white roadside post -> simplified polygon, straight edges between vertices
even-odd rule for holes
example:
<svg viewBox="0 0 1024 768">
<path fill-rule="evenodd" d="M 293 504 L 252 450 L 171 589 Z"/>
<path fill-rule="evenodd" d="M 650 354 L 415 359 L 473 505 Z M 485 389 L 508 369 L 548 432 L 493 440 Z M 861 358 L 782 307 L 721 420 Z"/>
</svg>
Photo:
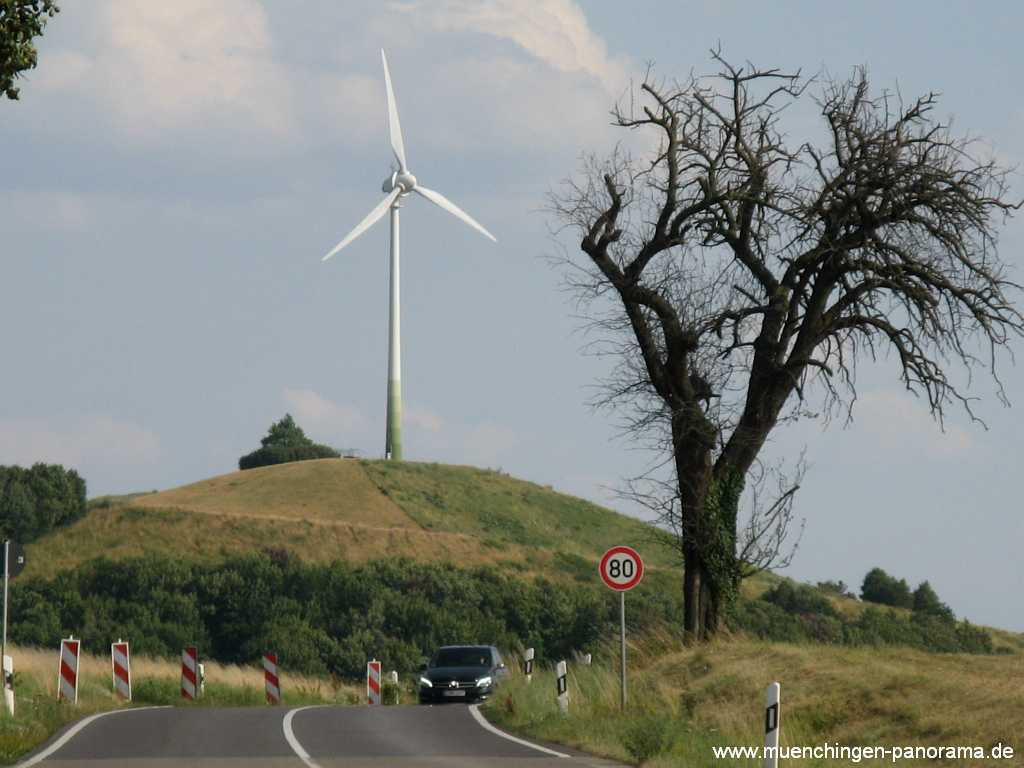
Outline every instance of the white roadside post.
<svg viewBox="0 0 1024 768">
<path fill-rule="evenodd" d="M 567 665 L 564 660 L 557 663 L 556 672 L 556 685 L 558 704 L 562 714 L 567 714 L 568 710 L 569 697 L 567 687 Z"/>
<path fill-rule="evenodd" d="M 397 705 L 401 704 L 401 693 L 398 687 L 399 679 L 399 673 L 395 670 L 393 670 L 388 673 L 387 679 L 394 687 L 392 694 L 395 700 L 391 701 L 385 701 L 382 693 L 382 699 L 383 703 Z"/>
<path fill-rule="evenodd" d="M 12 656 L 3 654 L 4 700 L 7 711 L 13 717 L 15 713 L 15 697 L 12 683 L 14 670 Z"/>
<path fill-rule="evenodd" d="M 765 733 L 763 768 L 778 768 L 778 754 L 780 727 L 780 685 L 777 681 L 767 686 L 766 695 Z"/>
<path fill-rule="evenodd" d="M 2 640 L 0 640 L 0 660 L 2 660 L 2 683 L 5 705 L 10 715 L 14 716 L 13 663 L 13 658 L 6 654 L 8 627 L 8 604 L 9 580 L 19 574 L 25 565 L 25 553 L 21 546 L 10 539 L 3 541 L 3 617 Z"/>
<path fill-rule="evenodd" d="M 620 545 L 611 548 L 604 553 L 599 564 L 599 573 L 606 586 L 620 594 L 620 675 L 621 709 L 625 711 L 627 700 L 626 650 L 625 592 L 637 586 L 643 578 L 644 566 L 641 556 L 632 548 Z"/>
<path fill-rule="evenodd" d="M 524 673 L 528 683 L 531 682 L 533 670 L 535 654 L 535 650 L 531 647 L 526 649 L 524 659 Z"/>
</svg>

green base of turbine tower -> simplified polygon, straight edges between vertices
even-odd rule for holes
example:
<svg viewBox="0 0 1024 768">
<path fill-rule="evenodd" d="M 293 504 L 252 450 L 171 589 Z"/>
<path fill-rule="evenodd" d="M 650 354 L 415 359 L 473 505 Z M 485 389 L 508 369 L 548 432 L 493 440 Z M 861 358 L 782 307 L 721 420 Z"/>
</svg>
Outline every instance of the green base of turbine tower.
<svg viewBox="0 0 1024 768">
<path fill-rule="evenodd" d="M 392 460 L 402 461 L 401 418 L 402 414 L 401 401 L 401 390 L 399 381 L 389 381 L 388 392 L 386 439 L 386 457 Z"/>
</svg>

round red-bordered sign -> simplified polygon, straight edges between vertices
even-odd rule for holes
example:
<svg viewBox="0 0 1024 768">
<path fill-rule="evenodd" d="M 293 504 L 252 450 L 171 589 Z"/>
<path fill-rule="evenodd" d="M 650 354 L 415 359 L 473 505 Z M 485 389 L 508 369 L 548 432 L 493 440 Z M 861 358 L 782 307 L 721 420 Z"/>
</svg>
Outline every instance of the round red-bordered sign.
<svg viewBox="0 0 1024 768">
<path fill-rule="evenodd" d="M 626 591 L 635 587 L 642 580 L 644 569 L 642 558 L 635 550 L 627 546 L 616 546 L 606 551 L 600 560 L 599 572 L 602 579 L 607 586 L 616 591 Z"/>
</svg>

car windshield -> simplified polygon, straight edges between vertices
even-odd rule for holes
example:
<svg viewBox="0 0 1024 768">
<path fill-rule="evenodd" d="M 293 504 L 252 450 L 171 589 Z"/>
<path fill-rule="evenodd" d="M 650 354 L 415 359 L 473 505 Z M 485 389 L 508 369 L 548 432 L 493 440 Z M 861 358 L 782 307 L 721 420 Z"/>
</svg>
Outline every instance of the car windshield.
<svg viewBox="0 0 1024 768">
<path fill-rule="evenodd" d="M 491 654 L 488 648 L 442 648 L 436 654 L 432 662 L 431 667 L 489 667 L 491 663 Z"/>
</svg>

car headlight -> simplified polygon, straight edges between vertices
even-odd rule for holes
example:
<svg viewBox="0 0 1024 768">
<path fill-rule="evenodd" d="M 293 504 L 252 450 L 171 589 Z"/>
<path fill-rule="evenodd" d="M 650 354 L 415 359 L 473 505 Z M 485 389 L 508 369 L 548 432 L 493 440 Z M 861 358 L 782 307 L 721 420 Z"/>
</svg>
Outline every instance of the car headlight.
<svg viewBox="0 0 1024 768">
<path fill-rule="evenodd" d="M 490 676 L 486 676 L 481 678 L 476 681 L 476 686 L 479 688 L 487 687 L 491 685 L 493 681 Z"/>
<path fill-rule="evenodd" d="M 431 681 L 425 676 L 421 676 L 419 679 L 419 684 L 424 687 L 432 688 L 433 686 Z"/>
</svg>

